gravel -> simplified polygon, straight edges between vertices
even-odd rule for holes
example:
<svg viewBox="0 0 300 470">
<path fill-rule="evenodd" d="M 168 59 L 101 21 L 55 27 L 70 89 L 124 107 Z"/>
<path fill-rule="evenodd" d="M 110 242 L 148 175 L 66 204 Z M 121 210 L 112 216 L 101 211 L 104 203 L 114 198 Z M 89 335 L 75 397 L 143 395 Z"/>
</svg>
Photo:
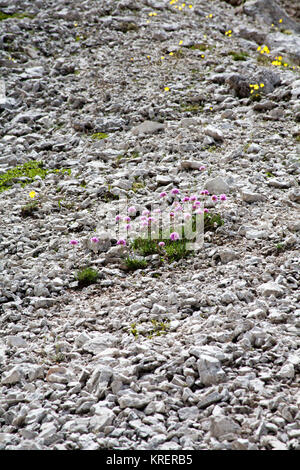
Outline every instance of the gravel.
<svg viewBox="0 0 300 470">
<path fill-rule="evenodd" d="M 0 175 L 32 160 L 43 161 L 48 174 L 31 179 L 15 177 L 10 188 L 0 193 L 0 450 L 144 449 L 149 450 L 300 450 L 299 335 L 300 328 L 299 157 L 299 24 L 272 2 L 207 2 L 195 0 L 181 9 L 167 1 L 132 0 L 108 1 L 17 0 L 1 7 L 2 12 L 23 14 L 0 21 L 1 52 L 0 107 Z M 131 224 L 166 191 L 165 208 L 177 197 L 170 193 L 176 187 L 182 196 L 200 193 L 204 188 L 214 195 L 227 194 L 223 204 L 206 203 L 210 211 L 218 211 L 224 223 L 215 230 L 204 233 L 203 245 L 192 256 L 171 263 L 159 254 L 146 256 L 147 266 L 130 272 L 124 259 L 130 254 L 129 246 L 118 245 L 115 230 L 123 199 L 136 209 Z M 81 286 L 75 273 L 87 265 L 99 272 L 95 284 Z M 35 204 L 30 215 L 24 216 L 24 205 Z M 286 65 L 280 67 L 271 63 L 278 55 Z M 249 85 L 259 84 L 258 98 Z M 269 47 L 263 55 L 257 48 Z M 80 241 L 71 247 L 70 240 Z"/>
</svg>

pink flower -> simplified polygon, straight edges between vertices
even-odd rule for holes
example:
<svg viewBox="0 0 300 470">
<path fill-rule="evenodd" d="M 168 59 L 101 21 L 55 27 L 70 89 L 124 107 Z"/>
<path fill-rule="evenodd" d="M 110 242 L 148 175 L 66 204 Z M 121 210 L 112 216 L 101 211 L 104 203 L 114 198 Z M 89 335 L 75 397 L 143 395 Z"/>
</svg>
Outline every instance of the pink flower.
<svg viewBox="0 0 300 470">
<path fill-rule="evenodd" d="M 147 219 L 147 217 L 145 216 L 141 216 L 140 219 L 142 221 L 146 221 Z"/>
<path fill-rule="evenodd" d="M 161 247 L 164 247 L 165 245 L 166 244 L 162 241 L 157 244 Z"/>
<path fill-rule="evenodd" d="M 202 166 L 199 167 L 200 172 L 201 171 L 203 171 L 207 168 L 206 167 L 202 165 Z"/>
<path fill-rule="evenodd" d="M 203 214 L 203 211 L 200 209 L 199 208 L 196 212 L 196 214 Z"/>
<path fill-rule="evenodd" d="M 160 195 L 161 198 L 167 196 L 167 193 L 165 192 L 161 192 Z"/>
<path fill-rule="evenodd" d="M 175 211 L 179 211 L 183 210 L 182 206 L 180 204 L 176 206 Z"/>
<path fill-rule="evenodd" d="M 190 201 L 196 201 L 197 200 L 197 196 L 196 195 L 192 195 L 190 198 Z"/>
<path fill-rule="evenodd" d="M 175 241 L 179 239 L 179 234 L 176 232 L 172 232 L 170 235 L 170 239 L 173 241 Z"/>
<path fill-rule="evenodd" d="M 72 245 L 77 245 L 79 242 L 76 240 L 72 240 L 68 243 Z"/>
<path fill-rule="evenodd" d="M 125 247 L 126 243 L 126 240 L 125 239 L 121 239 L 117 241 L 117 245 L 124 245 Z"/>
<path fill-rule="evenodd" d="M 133 206 L 132 206 L 128 208 L 128 213 L 134 215 L 136 212 L 136 208 Z"/>
<path fill-rule="evenodd" d="M 115 218 L 115 221 L 119 221 L 121 218 L 120 214 L 119 216 L 118 214 Z"/>
<path fill-rule="evenodd" d="M 153 210 L 153 213 L 161 213 L 161 209 L 159 208 L 157 208 Z"/>
<path fill-rule="evenodd" d="M 93 237 L 89 240 L 94 243 L 98 243 L 99 241 L 100 240 L 96 237 Z"/>
<path fill-rule="evenodd" d="M 211 198 L 212 201 L 214 202 L 218 201 L 218 196 L 216 195 L 212 195 Z"/>
<path fill-rule="evenodd" d="M 173 190 L 172 188 L 171 194 L 176 195 L 177 193 L 178 195 L 180 191 L 178 190 L 180 189 L 175 188 Z"/>
<path fill-rule="evenodd" d="M 143 217 L 144 216 L 149 216 L 150 215 L 150 211 L 146 209 L 142 212 Z"/>
<path fill-rule="evenodd" d="M 124 221 L 129 222 L 131 221 L 131 218 L 129 216 L 125 216 L 127 217 L 124 217 Z"/>
<path fill-rule="evenodd" d="M 157 220 L 153 217 L 148 217 L 147 221 L 148 219 L 148 224 L 151 225 L 151 222 L 155 223 L 156 221 Z"/>
<path fill-rule="evenodd" d="M 183 198 L 182 201 L 182 202 L 186 202 L 190 201 L 190 198 L 187 196 Z"/>
<path fill-rule="evenodd" d="M 174 215 L 174 212 L 171 211 L 170 213 L 170 217 L 174 217 L 175 213 Z"/>
<path fill-rule="evenodd" d="M 205 213 L 209 213 L 209 210 L 206 208 L 204 208 L 203 211 Z"/>
<path fill-rule="evenodd" d="M 126 230 L 130 230 L 131 229 L 131 225 L 129 224 L 126 225 Z"/>
<path fill-rule="evenodd" d="M 191 218 L 191 214 L 190 213 L 186 213 L 184 216 L 184 219 L 187 220 Z"/>
<path fill-rule="evenodd" d="M 195 203 L 195 206 L 197 206 L 201 205 L 201 201 L 197 201 L 199 200 L 195 201 L 194 205 Z"/>
<path fill-rule="evenodd" d="M 220 196 L 220 200 L 223 201 L 227 200 L 227 198 L 225 194 L 221 194 Z"/>
<path fill-rule="evenodd" d="M 203 190 L 202 192 L 201 190 L 201 195 L 209 195 L 209 191 L 207 190 Z"/>
</svg>

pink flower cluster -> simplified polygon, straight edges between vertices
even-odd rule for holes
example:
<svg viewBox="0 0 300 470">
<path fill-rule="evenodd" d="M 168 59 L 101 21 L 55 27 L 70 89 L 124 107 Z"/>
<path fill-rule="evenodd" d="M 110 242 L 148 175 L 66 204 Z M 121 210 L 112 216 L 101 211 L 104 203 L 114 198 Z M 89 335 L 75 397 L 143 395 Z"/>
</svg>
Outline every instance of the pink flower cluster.
<svg viewBox="0 0 300 470">
<path fill-rule="evenodd" d="M 170 192 L 171 196 L 175 197 L 172 207 L 169 213 L 169 217 L 172 224 L 177 220 L 177 214 L 183 213 L 183 217 L 185 221 L 191 219 L 193 213 L 198 214 L 209 213 L 209 210 L 205 207 L 202 209 L 203 200 L 201 200 L 203 196 L 209 196 L 213 202 L 223 201 L 227 201 L 227 197 L 224 193 L 218 196 L 214 194 L 210 196 L 209 192 L 207 189 L 201 191 L 199 196 L 194 194 L 180 198 L 180 190 L 177 188 L 173 188 Z M 143 230 L 152 230 L 158 222 L 154 214 L 161 214 L 162 212 L 160 208 L 158 208 L 153 210 L 153 216 L 149 209 L 144 209 L 138 219 L 140 223 L 140 228 Z M 125 227 L 128 232 L 132 227 L 130 223 L 131 219 L 130 215 L 135 217 L 137 213 L 136 207 L 132 206 L 128 208 L 128 215 L 123 218 L 120 214 L 116 216 L 115 220 L 118 222 L 123 220 L 126 224 Z M 170 240 L 175 241 L 179 239 L 179 235 L 177 232 L 173 231 L 170 236 Z M 185 208 L 184 205 L 189 202 L 191 205 L 192 212 L 185 212 Z M 169 194 L 165 191 L 162 191 L 159 195 L 160 199 L 164 198 Z M 122 245 L 126 245 L 126 239 L 119 239 L 117 244 Z M 164 242 L 159 242 L 160 247 L 164 247 Z M 206 168 L 202 166 L 198 169 L 202 171 Z"/>
</svg>

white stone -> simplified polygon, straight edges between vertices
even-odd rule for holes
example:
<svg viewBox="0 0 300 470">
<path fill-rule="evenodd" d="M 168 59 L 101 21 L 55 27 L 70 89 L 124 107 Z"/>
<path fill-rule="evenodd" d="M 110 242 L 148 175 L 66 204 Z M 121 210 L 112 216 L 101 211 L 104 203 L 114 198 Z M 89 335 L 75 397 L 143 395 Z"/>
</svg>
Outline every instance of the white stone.
<svg viewBox="0 0 300 470">
<path fill-rule="evenodd" d="M 12 385 L 16 383 L 20 382 L 23 375 L 21 369 L 18 367 L 20 366 L 17 366 L 15 367 L 6 373 L 3 376 L 1 381 L 2 385 Z"/>
<path fill-rule="evenodd" d="M 7 339 L 7 346 L 19 348 L 23 348 L 27 347 L 27 343 L 22 337 L 18 336 L 8 336 Z"/>
<path fill-rule="evenodd" d="M 221 367 L 219 360 L 211 356 L 206 355 L 202 354 L 197 362 L 199 377 L 200 380 L 203 385 L 208 385 L 217 384 L 225 381 L 226 377 L 224 372 Z"/>
<path fill-rule="evenodd" d="M 212 436 L 216 438 L 220 438 L 224 435 L 231 433 L 235 434 L 240 432 L 240 425 L 235 422 L 230 418 L 225 416 L 215 416 L 211 418 L 210 432 Z"/>
<path fill-rule="evenodd" d="M 284 365 L 283 365 L 278 374 L 281 378 L 284 378 L 289 379 L 294 377 L 295 373 L 295 369 L 293 364 L 288 362 Z"/>
<path fill-rule="evenodd" d="M 92 430 L 100 432 L 101 431 L 107 426 L 111 425 L 115 417 L 115 415 L 113 411 L 107 407 L 103 406 L 100 402 L 98 404 L 94 406 L 95 415 L 90 419 L 90 427 Z"/>
<path fill-rule="evenodd" d="M 204 129 L 204 133 L 212 138 L 217 141 L 221 141 L 221 143 L 224 139 L 224 136 L 221 130 L 220 130 L 213 126 L 209 125 Z"/>
<path fill-rule="evenodd" d="M 269 296 L 274 295 L 275 297 L 279 297 L 283 295 L 284 294 L 284 290 L 281 286 L 276 283 L 272 281 L 270 281 L 268 282 L 263 284 L 258 287 L 258 292 L 262 295 L 266 297 L 271 297 Z"/>
<path fill-rule="evenodd" d="M 204 188 L 208 190 L 210 194 L 225 194 L 229 192 L 229 186 L 224 179 L 220 176 L 217 177 L 206 181 Z"/>
</svg>

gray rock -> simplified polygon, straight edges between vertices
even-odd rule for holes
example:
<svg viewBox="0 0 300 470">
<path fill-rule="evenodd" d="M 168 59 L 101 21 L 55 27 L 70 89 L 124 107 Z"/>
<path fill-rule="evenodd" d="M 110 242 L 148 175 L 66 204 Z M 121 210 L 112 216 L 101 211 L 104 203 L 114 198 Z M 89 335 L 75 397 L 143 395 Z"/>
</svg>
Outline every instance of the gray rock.
<svg viewBox="0 0 300 470">
<path fill-rule="evenodd" d="M 284 289 L 278 284 L 272 281 L 270 281 L 268 282 L 263 284 L 258 287 L 258 292 L 262 295 L 266 297 L 270 297 L 272 295 L 276 296 L 274 297 L 279 297 L 283 295 L 284 293 Z"/>
<path fill-rule="evenodd" d="M 97 403 L 99 404 L 93 406 L 93 408 L 95 415 L 91 417 L 90 422 L 90 427 L 93 431 L 102 432 L 105 427 L 110 426 L 113 422 L 115 416 L 112 410 L 108 408 L 101 403 Z"/>
<path fill-rule="evenodd" d="M 285 363 L 287 364 L 283 365 L 278 374 L 281 378 L 291 379 L 294 378 L 295 373 L 295 369 L 293 364 L 291 363 Z"/>
<path fill-rule="evenodd" d="M 224 435 L 231 434 L 231 433 L 236 434 L 240 434 L 238 433 L 242 430 L 239 424 L 234 421 L 229 417 L 223 416 L 213 416 L 212 418 L 211 416 L 210 432 L 211 436 L 216 438 L 218 439 L 224 437 Z"/>
<path fill-rule="evenodd" d="M 209 125 L 204 129 L 204 133 L 208 136 L 212 137 L 215 141 L 219 142 L 223 142 L 224 138 L 223 132 L 219 129 L 216 128 L 216 127 Z"/>
<path fill-rule="evenodd" d="M 226 376 L 224 372 L 221 367 L 219 360 L 210 356 L 202 354 L 197 362 L 199 377 L 200 382 L 204 385 L 208 385 L 217 384 L 226 381 Z"/>
<path fill-rule="evenodd" d="M 116 337 L 116 336 L 113 335 L 108 333 L 103 333 L 105 334 L 99 334 L 89 341 L 85 342 L 82 346 L 82 349 L 87 352 L 94 354 L 96 354 L 100 353 L 106 349 L 111 348 L 116 346 L 118 341 Z"/>
<path fill-rule="evenodd" d="M 7 346 L 12 347 L 20 348 L 24 348 L 27 347 L 27 343 L 22 337 L 18 336 L 8 336 L 7 339 Z"/>
<path fill-rule="evenodd" d="M 229 186 L 223 178 L 219 176 L 220 177 L 213 178 L 209 180 L 207 180 L 204 186 L 204 188 L 208 190 L 210 194 L 220 194 L 225 193 L 225 194 L 229 192 Z"/>
<path fill-rule="evenodd" d="M 23 377 L 23 372 L 20 366 L 16 366 L 4 374 L 4 376 L 2 376 L 1 383 L 3 385 L 12 385 L 17 383 L 21 381 Z"/>
<path fill-rule="evenodd" d="M 129 407 L 127 408 L 132 408 L 141 409 L 148 405 L 152 399 L 152 395 L 145 395 L 131 392 L 129 393 L 125 393 L 118 397 L 118 401 L 121 408 L 123 409 Z"/>
<path fill-rule="evenodd" d="M 164 124 L 158 123 L 160 122 L 148 121 L 144 121 L 144 122 L 135 127 L 131 130 L 132 134 L 136 135 L 149 134 L 153 134 L 164 129 L 165 128 Z"/>
<path fill-rule="evenodd" d="M 241 194 L 243 201 L 250 203 L 257 202 L 265 202 L 267 199 L 265 195 L 260 193 L 255 193 L 248 190 L 241 190 Z"/>
<path fill-rule="evenodd" d="M 291 29 L 296 32 L 300 32 L 300 26 L 286 14 L 285 10 L 280 7 L 277 2 L 273 0 L 269 0 L 266 2 L 263 0 L 251 0 L 246 2 L 243 6 L 243 10 L 245 14 L 250 16 L 259 22 L 268 25 L 274 24 L 278 25 L 281 18 L 282 20 L 282 25 L 287 29 Z"/>
</svg>

